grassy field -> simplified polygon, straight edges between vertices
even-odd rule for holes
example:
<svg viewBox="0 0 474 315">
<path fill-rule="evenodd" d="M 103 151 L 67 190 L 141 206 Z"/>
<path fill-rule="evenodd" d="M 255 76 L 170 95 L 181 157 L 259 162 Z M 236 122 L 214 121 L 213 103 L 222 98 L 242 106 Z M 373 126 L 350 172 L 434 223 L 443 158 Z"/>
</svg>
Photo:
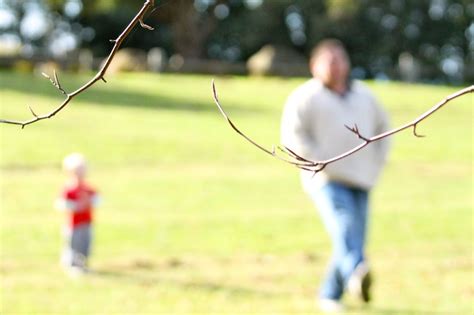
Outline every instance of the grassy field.
<svg viewBox="0 0 474 315">
<path fill-rule="evenodd" d="M 329 242 L 313 206 L 301 189 L 297 169 L 264 155 L 238 137 L 227 125 L 213 104 L 210 86 L 211 76 L 126 74 L 108 78 L 109 84 L 99 83 L 51 120 L 40 122 L 23 129 L 1 124 L 0 282 L 2 314 L 62 314 L 245 313 L 276 314 L 316 313 L 315 295 L 330 254 Z M 468 95 L 451 103 L 419 127 L 419 132 L 429 136 L 418 140 L 408 131 L 395 137 L 389 164 L 373 195 L 369 253 L 375 276 L 374 301 L 370 306 L 364 306 L 349 297 L 345 298 L 351 312 L 361 314 L 471 314 L 473 310 L 473 95 Z M 96 214 L 94 253 L 91 262 L 93 273 L 80 279 L 70 279 L 58 265 L 61 217 L 51 206 L 64 180 L 60 167 L 62 156 L 73 151 L 81 151 L 90 159 L 90 181 L 100 190 L 104 202 Z M 286 95 L 305 79 L 218 77 L 216 81 L 222 103 L 238 125 L 262 144 L 278 143 L 281 111 Z M 61 101 L 61 95 L 41 76 L 0 72 L 1 118 L 30 118 L 27 104 L 39 113 L 46 112 Z M 391 114 L 393 126 L 408 122 L 456 89 L 449 87 L 367 82 Z M 87 80 L 88 76 L 63 76 L 65 89 L 74 89 Z"/>
</svg>

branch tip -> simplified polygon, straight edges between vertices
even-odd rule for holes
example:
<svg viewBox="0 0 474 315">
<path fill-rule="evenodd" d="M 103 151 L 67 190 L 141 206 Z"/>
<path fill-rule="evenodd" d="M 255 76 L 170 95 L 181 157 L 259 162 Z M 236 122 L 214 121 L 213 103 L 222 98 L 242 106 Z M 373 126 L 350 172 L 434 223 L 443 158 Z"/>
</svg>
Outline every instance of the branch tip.
<svg viewBox="0 0 474 315">
<path fill-rule="evenodd" d="M 215 83 L 215 79 L 213 78 L 211 82 L 213 93 L 213 94 L 216 99 L 217 95 L 216 87 Z"/>
<path fill-rule="evenodd" d="M 367 142 L 371 142 L 369 141 L 371 140 L 365 137 L 361 134 L 357 125 L 355 123 L 353 127 L 349 127 L 348 125 L 344 125 L 347 129 L 355 134 L 358 138 L 363 140 Z"/>
<path fill-rule="evenodd" d="M 54 86 L 60 90 L 60 92 L 61 92 L 65 95 L 67 95 L 66 91 L 63 89 L 60 83 L 58 76 L 56 72 L 56 71 L 55 69 L 53 73 L 54 75 L 55 84 L 53 84 Z"/>
<path fill-rule="evenodd" d="M 32 107 L 28 105 L 28 107 L 30 111 L 35 118 L 38 118 L 38 115 L 33 111 Z"/>
<path fill-rule="evenodd" d="M 359 131 L 357 125 L 358 124 L 354 124 L 354 126 L 352 127 L 349 126 L 345 124 L 346 125 L 344 125 L 346 129 L 347 129 L 358 136 L 359 136 Z"/>
<path fill-rule="evenodd" d="M 417 128 L 417 124 L 414 124 L 413 127 L 413 134 L 415 137 L 422 138 L 426 137 L 427 136 L 423 135 L 418 134 L 416 128 Z"/>
<path fill-rule="evenodd" d="M 145 23 L 144 22 L 142 18 L 140 18 L 139 21 L 141 27 L 151 31 L 155 30 L 154 29 L 154 28 L 150 26 Z"/>
</svg>

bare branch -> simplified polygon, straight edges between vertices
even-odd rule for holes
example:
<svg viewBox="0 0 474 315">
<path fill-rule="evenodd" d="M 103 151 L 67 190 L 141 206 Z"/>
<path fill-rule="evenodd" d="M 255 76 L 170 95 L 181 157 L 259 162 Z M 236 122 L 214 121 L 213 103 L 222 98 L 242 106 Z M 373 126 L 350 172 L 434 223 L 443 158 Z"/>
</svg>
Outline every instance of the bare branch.
<svg viewBox="0 0 474 315">
<path fill-rule="evenodd" d="M 57 88 L 62 94 L 67 95 L 67 92 L 62 88 L 57 75 L 56 71 L 54 69 L 53 76 L 54 74 L 54 79 L 50 77 L 50 76 L 43 72 L 42 75 L 48 79 L 49 79 L 53 86 Z"/>
<path fill-rule="evenodd" d="M 413 121 L 399 127 L 369 138 L 365 137 L 361 134 L 357 125 L 350 127 L 346 125 L 344 126 L 356 135 L 360 139 L 364 141 L 357 146 L 341 154 L 327 160 L 313 161 L 303 158 L 287 147 L 283 147 L 278 146 L 279 149 L 285 156 L 280 156 L 275 153 L 274 146 L 272 151 L 268 150 L 251 139 L 238 129 L 234 123 L 230 119 L 223 109 L 218 98 L 214 80 L 212 82 L 213 95 L 214 100 L 221 113 L 230 125 L 235 131 L 249 142 L 264 152 L 285 162 L 293 165 L 301 169 L 313 172 L 315 174 L 323 170 L 328 165 L 337 161 L 345 158 L 359 151 L 371 143 L 388 137 L 409 128 L 413 128 L 413 134 L 417 137 L 425 137 L 416 133 L 416 129 L 418 124 L 433 114 L 449 102 L 463 95 L 474 92 L 474 85 L 469 86 L 450 95 L 414 120 Z"/>
<path fill-rule="evenodd" d="M 4 119 L 0 119 L 0 123 L 18 125 L 23 128 L 38 121 L 51 118 L 67 106 L 74 97 L 83 92 L 100 80 L 107 82 L 104 77 L 105 73 L 119 48 L 125 39 L 136 25 L 138 24 L 147 29 L 152 30 L 154 29 L 143 22 L 143 17 L 148 11 L 154 7 L 154 0 L 146 0 L 140 10 L 119 36 L 115 39 L 110 41 L 114 43 L 114 45 L 100 70 L 96 74 L 95 76 L 82 86 L 76 90 L 68 94 L 62 87 L 55 71 L 52 77 L 44 73 L 42 75 L 49 79 L 53 86 L 66 96 L 66 97 L 61 104 L 49 113 L 42 115 L 36 115 L 34 111 L 30 108 L 31 113 L 35 117 L 29 120 L 20 121 Z"/>
<path fill-rule="evenodd" d="M 286 154 L 292 159 L 288 159 L 277 154 L 273 146 L 273 150 L 269 150 L 260 145 L 247 136 L 236 127 L 236 126 L 230 119 L 220 104 L 218 99 L 217 92 L 213 79 L 212 85 L 214 100 L 221 113 L 225 118 L 234 131 L 235 131 L 249 142 L 264 152 L 285 162 L 295 165 L 299 167 L 313 166 L 314 162 L 305 162 L 308 161 L 294 153 L 295 152 L 289 151 L 293 154 Z"/>
</svg>

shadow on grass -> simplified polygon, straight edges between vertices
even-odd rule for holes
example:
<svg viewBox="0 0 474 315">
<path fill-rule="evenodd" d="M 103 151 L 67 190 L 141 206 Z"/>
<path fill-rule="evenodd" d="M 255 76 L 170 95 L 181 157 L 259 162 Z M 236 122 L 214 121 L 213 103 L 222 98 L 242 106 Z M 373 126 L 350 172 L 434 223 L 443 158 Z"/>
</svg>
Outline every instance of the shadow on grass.
<svg viewBox="0 0 474 315">
<path fill-rule="evenodd" d="M 179 96 L 171 97 L 162 95 L 158 92 L 152 93 L 140 92 L 136 92 L 132 90 L 125 91 L 114 88 L 106 89 L 92 90 L 78 96 L 77 100 L 101 105 L 112 106 L 121 106 L 159 110 L 181 110 L 201 112 L 210 111 L 218 111 L 210 94 L 208 102 L 196 99 L 197 100 L 191 100 Z M 243 110 L 243 108 L 239 108 L 235 105 L 229 104 L 234 110 Z M 183 91 L 183 95 L 191 93 L 189 92 Z"/>
<path fill-rule="evenodd" d="M 193 93 L 193 89 L 187 90 L 188 86 L 183 86 L 181 93 L 173 97 L 162 95 L 159 90 L 144 92 L 135 91 L 132 89 L 122 89 L 111 85 L 99 86 L 102 82 L 98 82 L 85 92 L 78 95 L 72 102 L 79 101 L 94 104 L 109 106 L 118 106 L 142 108 L 146 108 L 156 110 L 180 110 L 201 112 L 208 111 L 218 112 L 213 99 L 210 84 L 209 85 L 209 96 L 207 100 L 192 97 Z M 58 90 L 53 87 L 43 78 L 38 78 L 28 74 L 23 74 L 4 72 L 0 72 L 3 77 L 0 81 L 0 86 L 3 91 L 9 90 L 19 92 L 29 96 L 34 95 L 56 98 L 58 106 L 63 99 Z M 262 112 L 262 109 L 258 109 L 246 107 L 242 107 L 234 103 L 226 103 L 225 106 L 234 112 L 251 113 Z M 76 88 L 84 84 L 83 78 L 71 79 L 69 76 L 66 81 L 68 86 L 73 86 Z"/>
<path fill-rule="evenodd" d="M 444 315 L 465 314 L 461 311 L 445 311 L 427 310 L 403 308 L 392 308 L 394 309 L 375 308 L 369 307 L 364 309 L 364 314 L 385 315 L 401 315 L 399 314 L 408 315 Z M 361 309 L 355 309 L 349 313 L 358 314 L 361 312 Z"/>
<path fill-rule="evenodd" d="M 91 272 L 91 276 L 106 278 L 110 278 L 116 280 L 121 280 L 133 283 L 145 287 L 150 287 L 160 285 L 178 287 L 179 289 L 188 290 L 206 291 L 208 293 L 225 292 L 237 296 L 257 296 L 255 295 L 266 297 L 282 295 L 283 293 L 272 292 L 248 288 L 245 287 L 203 280 L 188 280 L 169 277 L 162 275 L 158 272 L 154 272 L 153 275 L 147 274 L 140 274 L 131 272 L 123 271 L 96 270 Z"/>
<path fill-rule="evenodd" d="M 115 271 L 97 270 L 92 273 L 92 276 L 115 279 L 116 280 L 128 281 L 144 287 L 151 287 L 157 285 L 175 287 L 184 290 L 189 290 L 206 291 L 206 293 L 215 293 L 224 292 L 235 296 L 248 297 L 259 297 L 263 298 L 276 297 L 287 297 L 289 292 L 279 291 L 280 292 L 262 290 L 240 286 L 226 284 L 203 280 L 193 280 L 179 279 L 160 275 L 157 270 L 153 275 L 147 274 L 137 274 L 132 272 L 122 271 Z M 360 315 L 364 314 L 385 315 L 437 315 L 464 314 L 464 311 L 439 311 L 426 309 L 406 308 L 380 308 L 369 305 L 361 306 L 349 306 L 343 314 L 356 314 Z M 315 311 L 317 311 L 317 306 L 315 305 Z M 148 270 L 148 267 L 143 268 Z"/>
<path fill-rule="evenodd" d="M 236 296 L 259 297 L 278 297 L 288 293 L 279 290 L 272 290 L 268 288 L 261 288 L 250 285 L 228 283 L 214 279 L 205 279 L 204 275 L 201 279 L 191 278 L 183 276 L 183 272 L 194 270 L 201 268 L 214 268 L 211 266 L 203 265 L 199 266 L 195 265 L 187 260 L 177 257 L 171 257 L 160 261 L 156 261 L 144 258 L 139 258 L 111 263 L 95 269 L 89 274 L 93 277 L 98 277 L 115 281 L 125 281 L 142 287 L 169 286 L 177 288 L 181 290 L 189 290 L 204 291 L 208 293 L 217 293 L 224 292 Z M 226 264 L 228 261 L 219 263 Z M 200 263 L 205 263 L 205 260 Z"/>
</svg>

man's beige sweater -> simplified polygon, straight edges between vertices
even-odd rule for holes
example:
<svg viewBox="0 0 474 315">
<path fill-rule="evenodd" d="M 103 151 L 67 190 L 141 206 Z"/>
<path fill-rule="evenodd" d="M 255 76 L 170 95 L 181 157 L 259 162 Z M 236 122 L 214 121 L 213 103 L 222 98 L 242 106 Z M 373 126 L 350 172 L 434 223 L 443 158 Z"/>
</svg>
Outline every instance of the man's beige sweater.
<svg viewBox="0 0 474 315">
<path fill-rule="evenodd" d="M 370 137 L 388 130 L 388 121 L 387 116 L 372 94 L 362 82 L 353 81 L 347 93 L 342 96 L 337 94 L 324 86 L 321 82 L 315 79 L 311 79 L 298 88 L 289 96 L 283 112 L 281 128 L 281 143 L 304 158 L 315 161 L 331 158 L 359 145 L 363 141 L 345 127 L 357 125 L 362 136 Z M 311 172 L 302 171 L 303 182 L 305 189 L 309 191 L 322 185 L 330 180 L 340 182 L 350 186 L 369 190 L 375 183 L 386 160 L 389 147 L 388 138 L 372 143 L 356 153 L 341 160 L 328 165 L 325 169 L 315 175 Z"/>
</svg>

